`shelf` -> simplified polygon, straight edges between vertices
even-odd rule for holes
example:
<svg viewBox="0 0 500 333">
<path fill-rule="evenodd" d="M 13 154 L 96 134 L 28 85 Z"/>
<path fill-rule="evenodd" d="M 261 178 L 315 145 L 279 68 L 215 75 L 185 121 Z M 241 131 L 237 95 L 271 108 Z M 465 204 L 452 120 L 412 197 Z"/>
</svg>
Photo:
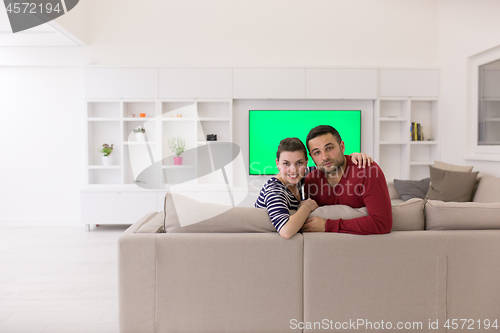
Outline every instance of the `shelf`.
<svg viewBox="0 0 500 333">
<path fill-rule="evenodd" d="M 118 118 L 114 118 L 102 117 L 90 117 L 86 119 L 89 121 L 119 121 L 122 119 Z"/>
<path fill-rule="evenodd" d="M 210 144 L 225 143 L 230 143 L 227 141 L 197 141 L 197 144 L 200 145 Z"/>
<path fill-rule="evenodd" d="M 411 141 L 410 144 L 413 145 L 436 145 L 439 143 L 436 141 Z"/>
<path fill-rule="evenodd" d="M 412 166 L 419 166 L 424 165 L 422 166 L 428 165 L 432 165 L 435 163 L 432 161 L 411 161 L 410 164 Z"/>
<path fill-rule="evenodd" d="M 165 169 L 192 169 L 196 166 L 192 165 L 163 165 L 162 168 Z"/>
<path fill-rule="evenodd" d="M 113 165 L 109 166 L 101 165 L 89 165 L 88 168 L 91 169 L 119 169 L 122 167 L 119 165 Z"/>
<path fill-rule="evenodd" d="M 197 119 L 193 117 L 172 117 L 170 118 L 163 118 L 162 121 L 169 121 L 173 122 L 186 121 L 194 121 Z"/>
<path fill-rule="evenodd" d="M 148 121 L 154 119 L 153 117 L 124 117 L 123 121 Z"/>
<path fill-rule="evenodd" d="M 154 145 L 157 143 L 154 141 L 143 142 L 137 141 L 124 141 L 124 144 L 127 145 L 143 145 L 145 144 Z"/>
<path fill-rule="evenodd" d="M 487 118 L 483 121 L 488 122 L 500 122 L 500 117 L 498 118 Z"/>
<path fill-rule="evenodd" d="M 202 121 L 229 121 L 230 119 L 226 117 L 200 117 L 199 120 Z"/>
<path fill-rule="evenodd" d="M 381 145 L 405 145 L 409 142 L 392 142 L 382 141 L 378 143 Z"/>
<path fill-rule="evenodd" d="M 402 122 L 407 121 L 409 120 L 405 118 L 395 117 L 382 117 L 384 118 L 380 118 L 380 121 L 388 122 L 392 121 L 397 122 Z"/>
</svg>

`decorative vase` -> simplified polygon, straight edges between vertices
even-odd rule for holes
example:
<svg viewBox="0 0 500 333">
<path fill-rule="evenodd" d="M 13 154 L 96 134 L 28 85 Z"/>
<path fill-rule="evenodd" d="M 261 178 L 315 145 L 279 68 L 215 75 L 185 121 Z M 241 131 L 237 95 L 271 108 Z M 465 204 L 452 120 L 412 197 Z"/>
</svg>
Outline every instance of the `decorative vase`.
<svg viewBox="0 0 500 333">
<path fill-rule="evenodd" d="M 139 142 L 145 142 L 145 138 L 144 133 L 135 133 L 136 137 L 136 140 Z"/>
<path fill-rule="evenodd" d="M 182 157 L 174 157 L 174 165 L 182 165 Z"/>
<path fill-rule="evenodd" d="M 103 155 L 102 159 L 103 161 L 103 165 L 108 166 L 112 165 L 113 161 L 113 157 L 111 155 L 105 156 Z"/>
</svg>

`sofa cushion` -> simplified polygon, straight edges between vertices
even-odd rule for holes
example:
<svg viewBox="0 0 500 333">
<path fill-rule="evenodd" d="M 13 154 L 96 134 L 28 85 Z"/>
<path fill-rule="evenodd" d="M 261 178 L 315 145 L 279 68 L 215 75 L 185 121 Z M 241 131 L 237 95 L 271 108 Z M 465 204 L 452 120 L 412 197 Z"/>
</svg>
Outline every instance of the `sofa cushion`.
<svg viewBox="0 0 500 333">
<path fill-rule="evenodd" d="M 426 227 L 427 230 L 465 230 L 488 229 L 500 229 L 500 203 L 457 202 L 446 202 L 434 200 L 428 200 L 425 207 Z"/>
<path fill-rule="evenodd" d="M 423 212 L 424 200 L 419 198 L 412 198 L 412 199 L 392 207 L 393 225 L 391 231 L 399 231 L 424 230 L 424 214 Z M 309 215 L 310 218 L 316 216 L 328 219 L 341 219 L 345 220 L 368 216 L 368 212 L 366 207 L 358 208 L 353 208 L 343 205 L 333 205 L 331 206 L 323 206 L 318 208 Z"/>
<path fill-rule="evenodd" d="M 425 223 L 424 218 L 424 200 L 420 198 L 412 198 L 398 205 L 392 207 L 393 225 L 391 231 L 405 231 L 420 230 L 424 230 Z"/>
<path fill-rule="evenodd" d="M 394 179 L 394 185 L 400 196 L 403 201 L 406 201 L 412 198 L 419 198 L 424 199 L 429 189 L 431 178 L 427 178 L 420 180 L 402 180 Z"/>
<path fill-rule="evenodd" d="M 234 233 L 269 232 L 277 232 L 270 220 L 267 210 L 258 208 L 248 207 L 233 207 L 211 203 L 200 202 L 177 193 L 167 193 L 165 197 L 165 207 L 164 230 L 168 233 Z M 187 222 L 182 221 L 181 219 L 187 220 Z"/>
<path fill-rule="evenodd" d="M 474 195 L 473 200 L 475 202 L 487 203 L 500 202 L 500 178 L 495 177 L 487 175 L 481 177 L 481 180 L 478 185 L 476 191 Z"/>
<path fill-rule="evenodd" d="M 368 212 L 366 207 L 358 208 L 354 208 L 344 205 L 331 205 L 319 207 L 315 210 L 309 214 L 309 217 L 320 217 L 326 219 L 341 219 L 345 220 L 357 218 L 367 216 Z"/>
<path fill-rule="evenodd" d="M 231 207 L 217 204 L 200 202 L 177 193 L 167 193 L 165 197 L 164 231 L 170 233 L 241 233 L 264 232 L 277 232 L 269 219 L 268 210 L 252 207 Z M 393 230 L 423 230 L 423 199 L 414 198 L 392 208 L 393 216 Z M 321 206 L 311 213 L 310 217 L 318 216 L 327 219 L 341 219 L 345 220 L 367 216 L 369 211 L 364 207 L 355 209 L 344 205 Z M 188 214 L 192 214 L 192 218 L 200 218 L 200 222 L 182 226 L 177 213 L 180 208 Z M 209 218 L 203 220 L 199 212 L 208 211 Z M 218 215 L 211 215 L 215 211 L 223 211 Z"/>
<path fill-rule="evenodd" d="M 478 172 L 465 172 L 447 171 L 429 166 L 430 170 L 431 182 L 426 198 L 432 200 L 438 200 L 448 202 L 452 201 L 457 202 L 465 202 L 469 201 L 472 193 Z"/>
<path fill-rule="evenodd" d="M 394 185 L 394 182 L 387 182 L 387 183 L 389 194 L 391 201 L 396 200 L 401 200 L 401 198 L 397 190 Z"/>
<path fill-rule="evenodd" d="M 163 212 L 153 212 L 145 215 L 141 220 L 142 221 L 138 229 L 134 232 L 139 233 L 162 233 L 164 232 L 163 227 L 164 229 L 163 221 L 164 219 Z"/>
<path fill-rule="evenodd" d="M 444 170 L 450 171 L 467 172 L 471 172 L 473 168 L 473 166 L 460 166 L 448 164 L 440 161 L 434 161 L 434 163 L 433 167 L 438 168 Z"/>
</svg>

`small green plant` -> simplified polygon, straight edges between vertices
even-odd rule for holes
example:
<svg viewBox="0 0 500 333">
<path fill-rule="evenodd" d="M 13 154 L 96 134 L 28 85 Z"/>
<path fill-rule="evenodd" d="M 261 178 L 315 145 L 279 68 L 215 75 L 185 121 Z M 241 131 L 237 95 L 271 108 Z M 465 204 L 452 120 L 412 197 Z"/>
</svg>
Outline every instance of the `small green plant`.
<svg viewBox="0 0 500 333">
<path fill-rule="evenodd" d="M 113 149 L 113 145 L 112 143 L 110 147 L 108 144 L 103 144 L 103 148 L 99 151 L 102 153 L 104 153 L 104 156 L 108 156 L 112 153 Z"/>
<path fill-rule="evenodd" d="M 142 127 L 136 127 L 138 128 L 134 128 L 133 131 L 135 133 L 145 133 L 145 129 Z"/>
<path fill-rule="evenodd" d="M 168 139 L 170 149 L 175 153 L 177 157 L 181 157 L 180 156 L 185 150 L 185 140 L 180 137 L 174 137 L 176 138 Z"/>
</svg>

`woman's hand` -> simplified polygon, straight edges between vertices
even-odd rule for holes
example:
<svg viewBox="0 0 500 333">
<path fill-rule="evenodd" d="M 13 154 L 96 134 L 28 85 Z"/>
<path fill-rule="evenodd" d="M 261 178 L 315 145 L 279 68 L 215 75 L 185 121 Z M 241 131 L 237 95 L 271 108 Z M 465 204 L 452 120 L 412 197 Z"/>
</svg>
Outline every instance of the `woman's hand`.
<svg viewBox="0 0 500 333">
<path fill-rule="evenodd" d="M 358 165 L 358 168 L 362 168 L 361 167 L 365 168 L 367 163 L 370 167 L 372 162 L 373 164 L 373 158 L 364 153 L 353 153 L 349 155 L 351 158 L 352 162 L 356 165 Z"/>
<path fill-rule="evenodd" d="M 318 208 L 318 205 L 315 200 L 309 198 L 301 202 L 301 205 L 303 205 L 307 207 L 311 212 Z"/>
</svg>

